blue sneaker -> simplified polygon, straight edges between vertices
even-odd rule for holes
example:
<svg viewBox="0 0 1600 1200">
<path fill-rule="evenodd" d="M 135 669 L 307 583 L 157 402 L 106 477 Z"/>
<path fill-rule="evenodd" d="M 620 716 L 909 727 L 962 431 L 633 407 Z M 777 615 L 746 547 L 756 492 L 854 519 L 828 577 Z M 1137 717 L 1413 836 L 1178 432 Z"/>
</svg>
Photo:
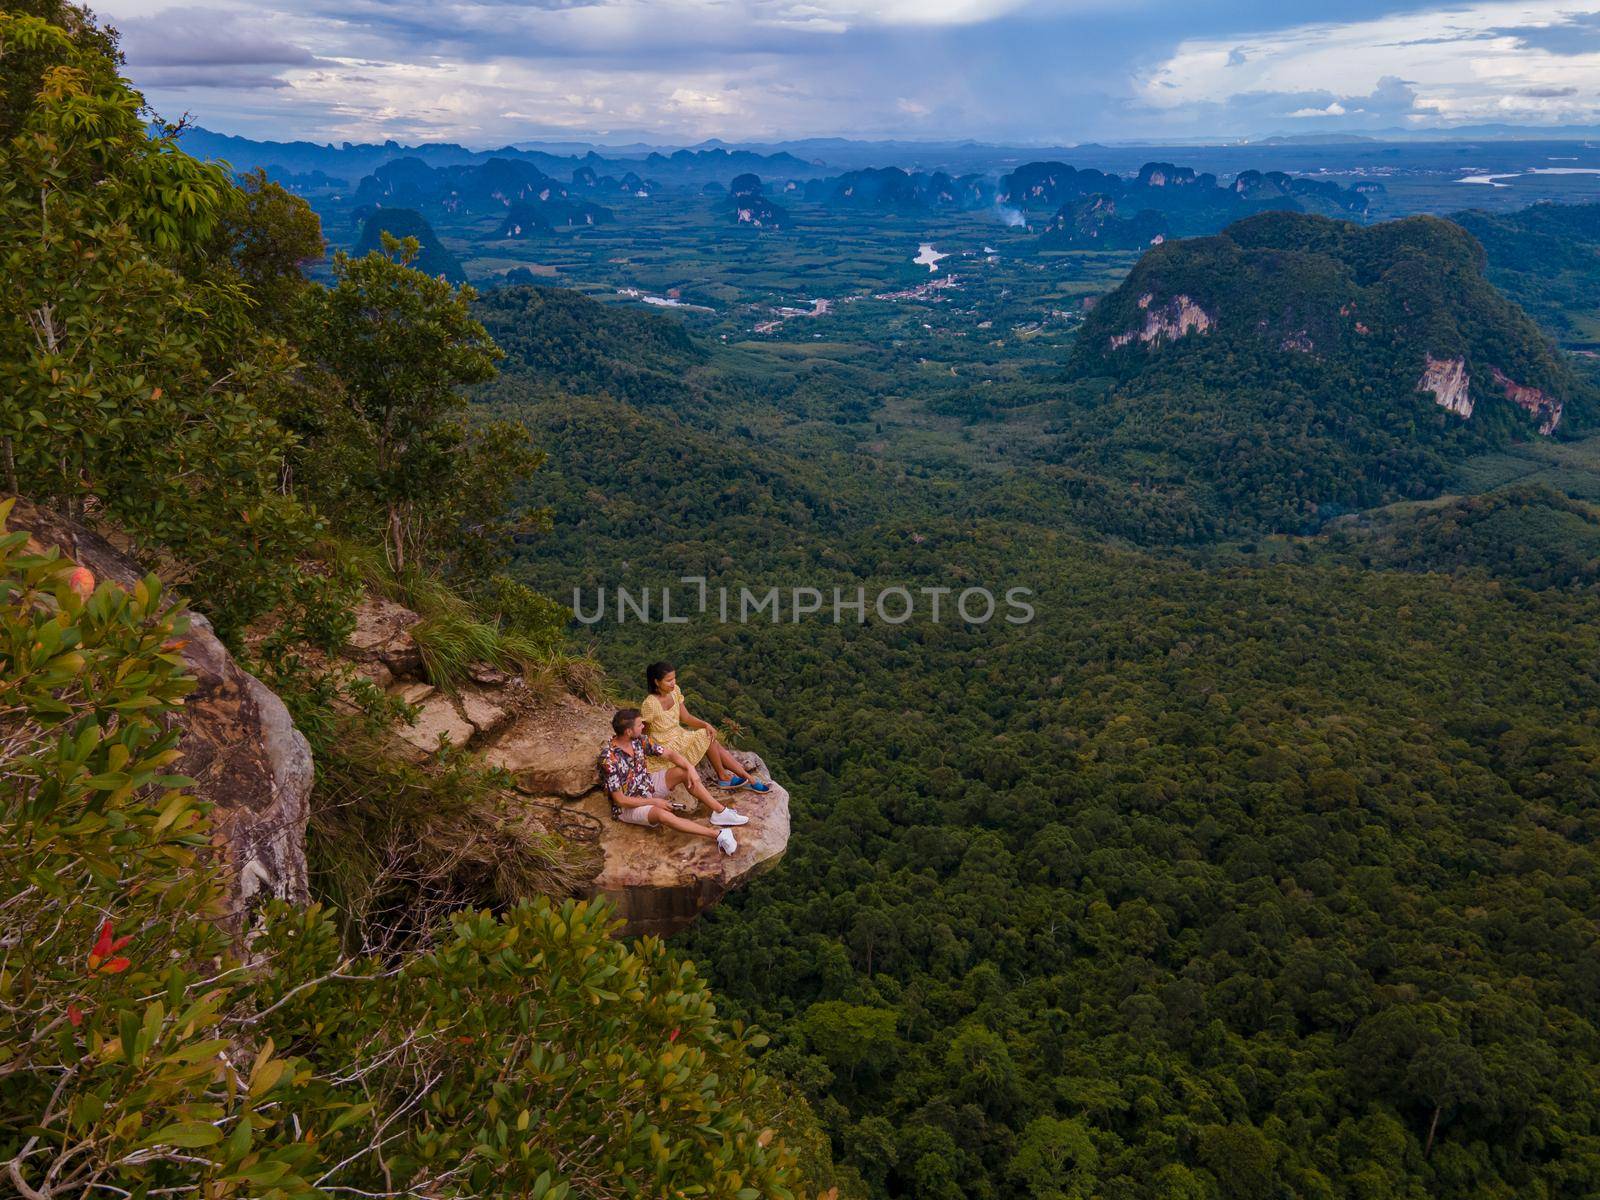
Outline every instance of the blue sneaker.
<svg viewBox="0 0 1600 1200">
<path fill-rule="evenodd" d="M 727 779 L 713 779 L 712 786 L 720 790 L 731 791 L 754 786 L 751 780 L 740 776 L 732 776 Z"/>
<path fill-rule="evenodd" d="M 752 778 L 746 781 L 748 789 L 759 794 L 764 794 L 770 792 L 772 784 Z"/>
</svg>

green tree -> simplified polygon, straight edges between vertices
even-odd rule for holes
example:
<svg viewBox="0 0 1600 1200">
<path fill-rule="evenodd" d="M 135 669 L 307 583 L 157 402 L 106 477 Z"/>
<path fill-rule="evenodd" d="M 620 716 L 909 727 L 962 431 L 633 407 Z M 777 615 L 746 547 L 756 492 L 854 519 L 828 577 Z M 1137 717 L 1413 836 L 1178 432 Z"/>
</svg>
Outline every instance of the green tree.
<svg viewBox="0 0 1600 1200">
<path fill-rule="evenodd" d="M 1017 1149 L 1008 1166 L 1008 1174 L 1024 1188 L 1026 1194 L 1039 1200 L 1081 1200 L 1097 1194 L 1099 1155 L 1087 1130 L 1077 1121 L 1046 1116 L 1034 1119 L 1023 1131 Z"/>
<path fill-rule="evenodd" d="M 43 73 L 61 62 L 60 44 L 44 44 L 25 36 L 0 43 L 0 142 L 7 141 L 19 131 L 28 111 L 33 107 Z M 97 22 L 86 7 L 61 0 L 10 0 L 5 11 L 12 16 L 37 18 L 59 30 L 74 49 L 120 66 L 122 59 L 116 32 Z"/>
<path fill-rule="evenodd" d="M 318 533 L 310 515 L 278 486 L 286 438 L 267 413 L 295 361 L 287 345 L 250 327 L 248 290 L 238 276 L 193 268 L 193 249 L 214 239 L 234 193 L 225 172 L 184 155 L 170 135 L 149 136 L 141 116 L 142 99 L 116 75 L 114 61 L 42 19 L 0 12 L 0 57 L 17 51 L 50 61 L 13 137 L 0 146 L 0 271 L 8 281 L 0 322 L 0 483 L 68 513 L 110 521 L 171 558 L 168 582 L 193 586 L 224 635 L 290 597 L 303 579 L 294 564 Z"/>
<path fill-rule="evenodd" d="M 469 422 L 462 387 L 491 379 L 501 353 L 469 310 L 475 294 L 409 268 L 418 245 L 385 236 L 385 251 L 360 257 L 334 256 L 334 285 L 318 298 L 309 352 L 342 389 L 326 414 L 327 428 L 312 444 L 307 473 L 313 493 L 340 525 L 358 532 L 380 527 L 391 568 L 453 565 L 463 541 L 485 550 L 500 532 L 510 490 L 542 460 L 528 445 L 526 432 L 508 423 Z"/>
<path fill-rule="evenodd" d="M 812 1050 L 836 1069 L 844 1071 L 853 1078 L 858 1070 L 871 1070 L 890 1061 L 895 1053 L 897 1014 L 892 1010 L 849 1004 L 838 1001 L 823 1001 L 808 1008 L 800 1022 L 800 1029 Z"/>
<path fill-rule="evenodd" d="M 1248 1125 L 1206 1126 L 1199 1130 L 1198 1151 L 1200 1160 L 1218 1180 L 1223 1196 L 1231 1200 L 1267 1200 L 1274 1186 L 1278 1149 L 1259 1129 Z"/>
</svg>

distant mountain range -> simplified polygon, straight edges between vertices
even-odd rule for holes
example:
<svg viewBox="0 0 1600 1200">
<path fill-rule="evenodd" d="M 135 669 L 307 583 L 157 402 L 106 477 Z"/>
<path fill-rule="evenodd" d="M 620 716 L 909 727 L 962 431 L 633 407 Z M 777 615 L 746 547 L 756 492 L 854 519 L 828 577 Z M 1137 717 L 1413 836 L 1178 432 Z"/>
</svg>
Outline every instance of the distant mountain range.
<svg viewBox="0 0 1600 1200">
<path fill-rule="evenodd" d="M 643 156 L 609 155 L 590 149 L 582 154 L 557 154 L 508 146 L 490 150 L 473 150 L 455 143 L 428 143 L 406 146 L 392 140 L 381 143 L 334 143 L 258 141 L 193 127 L 183 133 L 183 146 L 188 153 L 204 159 L 226 161 L 238 170 L 261 166 L 280 182 L 301 187 L 351 185 L 397 159 L 411 159 L 433 168 L 487 164 L 492 160 L 525 162 L 547 175 L 567 177 L 587 166 L 597 177 L 647 173 L 676 181 L 702 180 L 750 171 L 782 176 L 816 174 L 821 166 L 784 153 L 769 155 L 718 148 L 647 153 Z"/>
<path fill-rule="evenodd" d="M 1277 130 L 1255 135 L 1133 140 L 1103 143 L 1013 145 L 972 141 L 869 141 L 841 138 L 732 143 L 711 139 L 684 147 L 637 141 L 617 145 L 583 141 L 524 140 L 500 147 L 475 149 L 453 143 L 370 143 L 256 140 L 193 127 L 184 133 L 184 148 L 203 159 L 225 159 L 237 167 L 272 166 L 278 175 L 322 174 L 354 182 L 391 158 L 410 156 L 438 165 L 483 161 L 491 157 L 524 158 L 563 178 L 583 162 L 591 163 L 599 173 L 623 174 L 630 169 L 659 176 L 736 174 L 747 170 L 771 178 L 805 178 L 892 163 L 912 171 L 943 170 L 958 175 L 974 171 L 999 172 L 1029 161 L 1063 158 L 1105 166 L 1152 157 L 1149 151 L 1167 147 L 1230 153 L 1271 148 L 1310 148 L 1377 143 L 1445 145 L 1472 141 L 1550 143 L 1600 141 L 1600 126 L 1541 126 L 1480 124 L 1441 129 L 1390 128 L 1316 132 Z"/>
<path fill-rule="evenodd" d="M 1371 195 L 1383 192 L 1383 184 L 1366 183 L 1347 188 L 1328 180 L 1296 179 L 1280 171 L 1244 171 L 1224 185 L 1215 174 L 1168 162 L 1145 162 L 1133 179 L 1092 169 L 1079 170 L 1062 162 L 1034 162 L 1023 166 L 1000 179 L 999 200 L 1022 208 L 1057 207 L 1092 196 L 1104 196 L 1120 201 L 1123 208 L 1191 215 L 1201 224 L 1216 228 L 1216 219 L 1229 220 L 1263 209 L 1282 208 L 1325 207 L 1338 214 L 1366 215 Z"/>
<path fill-rule="evenodd" d="M 908 172 L 902 168 L 890 166 L 849 171 L 837 177 L 811 180 L 805 188 L 805 198 L 835 207 L 897 209 L 975 209 L 989 206 L 995 201 L 996 187 L 993 177 L 973 173 L 954 178 L 945 172 Z"/>
<path fill-rule="evenodd" d="M 531 162 L 492 158 L 482 163 L 434 167 L 417 158 L 409 157 L 389 161 L 361 180 L 354 197 L 362 205 L 357 214 L 379 207 L 413 208 L 457 217 L 507 212 L 499 237 L 525 237 L 548 232 L 557 227 L 604 224 L 614 220 L 612 211 L 592 201 L 573 197 L 567 186 L 548 176 Z M 575 174 L 575 186 L 598 192 L 601 183 L 591 169 L 580 168 Z M 633 190 L 647 191 L 645 182 L 630 174 Z M 608 177 L 609 190 L 616 191 L 621 185 Z"/>
</svg>

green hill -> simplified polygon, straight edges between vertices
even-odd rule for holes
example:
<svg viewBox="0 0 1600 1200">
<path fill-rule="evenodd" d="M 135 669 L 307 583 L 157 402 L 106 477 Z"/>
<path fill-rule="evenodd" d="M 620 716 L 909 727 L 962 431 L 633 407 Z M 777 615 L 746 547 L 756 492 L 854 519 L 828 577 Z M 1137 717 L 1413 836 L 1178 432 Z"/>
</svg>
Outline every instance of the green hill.
<svg viewBox="0 0 1600 1200">
<path fill-rule="evenodd" d="M 1600 583 L 1600 509 L 1541 486 L 1518 486 L 1476 496 L 1460 497 L 1420 506 L 1400 506 L 1342 519 L 1331 526 L 1320 542 L 1319 557 L 1365 567 L 1448 573 L 1474 572 L 1536 588 L 1563 587 L 1593 588 Z"/>
<path fill-rule="evenodd" d="M 706 351 L 695 344 L 681 323 L 660 315 L 592 300 L 570 289 L 520 286 L 493 290 L 480 299 L 475 313 L 507 355 L 503 370 L 523 383 L 575 393 L 601 392 L 639 404 L 672 403 L 682 398 L 686 373 L 707 360 Z"/>
<path fill-rule="evenodd" d="M 419 244 L 419 255 L 412 265 L 415 269 L 457 284 L 466 282 L 466 275 L 458 258 L 441 243 L 426 219 L 414 210 L 395 208 L 381 208 L 373 211 L 364 220 L 361 234 L 353 253 L 360 256 L 382 248 L 382 234 L 387 233 L 396 238 L 415 237 Z"/>
<path fill-rule="evenodd" d="M 1454 214 L 1452 219 L 1479 240 L 1486 252 L 1488 278 L 1508 293 L 1566 344 L 1594 348 L 1600 345 L 1600 204 L 1572 205 L 1541 203 L 1517 212 L 1493 214 L 1475 210 Z"/>
<path fill-rule="evenodd" d="M 1301 214 L 1270 213 L 1237 223 L 1217 236 L 1167 243 L 1146 253 L 1124 282 L 1086 318 L 1070 365 L 1077 379 L 1106 382 L 1070 393 L 1058 457 L 1066 463 L 1186 494 L 1213 515 L 1215 530 L 1308 529 L 1343 511 L 1438 493 L 1452 462 L 1514 441 L 1565 434 L 1589 421 L 1595 399 L 1544 333 L 1484 277 L 1484 254 L 1469 234 L 1447 221 L 1422 217 L 1366 227 Z"/>
</svg>

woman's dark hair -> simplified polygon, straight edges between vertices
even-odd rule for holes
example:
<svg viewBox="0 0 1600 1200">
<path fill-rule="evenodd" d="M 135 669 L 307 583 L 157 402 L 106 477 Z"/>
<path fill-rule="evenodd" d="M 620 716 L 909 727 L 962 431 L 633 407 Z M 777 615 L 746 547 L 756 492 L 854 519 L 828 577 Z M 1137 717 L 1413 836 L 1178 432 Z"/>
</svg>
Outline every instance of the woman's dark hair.
<svg viewBox="0 0 1600 1200">
<path fill-rule="evenodd" d="M 612 726 L 615 734 L 619 736 L 625 733 L 641 715 L 640 710 L 633 708 L 624 708 L 615 712 L 612 721 Z"/>
<path fill-rule="evenodd" d="M 657 685 L 665 676 L 674 672 L 675 668 L 671 663 L 664 661 L 658 661 L 649 665 L 646 670 L 647 694 L 655 694 L 657 690 Z"/>
</svg>

